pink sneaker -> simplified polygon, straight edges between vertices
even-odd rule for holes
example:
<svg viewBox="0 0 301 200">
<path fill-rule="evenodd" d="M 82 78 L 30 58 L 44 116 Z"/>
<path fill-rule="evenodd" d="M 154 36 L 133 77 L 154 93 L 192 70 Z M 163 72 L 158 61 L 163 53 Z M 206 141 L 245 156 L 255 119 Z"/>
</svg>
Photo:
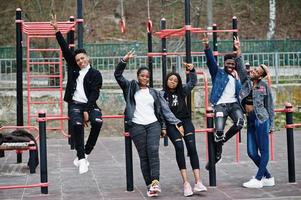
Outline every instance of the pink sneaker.
<svg viewBox="0 0 301 200">
<path fill-rule="evenodd" d="M 186 182 L 185 184 L 184 182 L 184 196 L 186 197 L 194 195 L 193 194 L 193 193 L 190 183 Z"/>
<path fill-rule="evenodd" d="M 155 179 L 156 180 L 153 180 L 149 189 L 151 192 L 157 192 L 155 193 L 161 192 L 161 189 L 159 181 Z"/>
<path fill-rule="evenodd" d="M 158 195 L 158 193 L 156 192 L 150 191 L 150 189 L 148 189 L 147 192 L 147 196 L 150 197 L 157 197 Z"/>
<path fill-rule="evenodd" d="M 207 191 L 207 189 L 203 184 L 203 183 L 199 181 L 196 185 L 195 183 L 194 190 L 194 192 L 203 192 Z"/>
</svg>

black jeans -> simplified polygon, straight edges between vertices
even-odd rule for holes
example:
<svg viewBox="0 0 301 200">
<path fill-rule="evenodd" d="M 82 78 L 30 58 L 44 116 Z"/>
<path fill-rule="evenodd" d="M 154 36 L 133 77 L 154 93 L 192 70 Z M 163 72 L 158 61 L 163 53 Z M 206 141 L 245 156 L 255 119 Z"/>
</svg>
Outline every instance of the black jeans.
<svg viewBox="0 0 301 200">
<path fill-rule="evenodd" d="M 129 128 L 129 132 L 138 152 L 140 160 L 140 165 L 141 169 L 145 182 L 147 186 L 154 180 L 159 180 L 160 172 L 159 149 L 159 145 L 161 129 L 160 123 L 157 121 L 147 125 L 142 125 L 133 123 Z"/>
<path fill-rule="evenodd" d="M 214 106 L 215 120 L 215 130 L 216 128 L 215 137 L 215 141 L 218 142 L 225 142 L 229 140 L 231 138 L 240 130 L 241 130 L 244 124 L 244 119 L 242 110 L 240 106 L 237 102 L 233 102 L 235 103 L 225 103 Z M 229 115 L 233 122 L 233 124 L 228 131 L 224 134 L 225 123 Z"/>
<path fill-rule="evenodd" d="M 184 138 L 183 136 L 188 153 L 189 156 L 192 169 L 199 169 L 199 162 L 195 141 L 195 129 L 190 119 L 186 119 L 182 121 L 184 129 Z M 184 152 L 184 146 L 181 134 L 179 132 L 176 128 L 175 125 L 167 125 L 167 136 L 169 137 L 173 144 L 176 152 L 176 158 L 179 169 L 186 169 L 185 155 Z"/>
<path fill-rule="evenodd" d="M 69 116 L 71 121 L 72 127 L 72 131 L 75 144 L 75 148 L 77 152 L 77 156 L 79 160 L 80 159 L 85 158 L 85 154 L 90 154 L 94 147 L 96 143 L 103 123 L 101 110 L 98 108 L 94 108 L 89 114 L 89 119 L 91 127 L 89 136 L 87 140 L 86 145 L 84 145 L 84 133 L 83 112 L 86 104 L 82 103 L 70 103 L 69 106 Z"/>
</svg>

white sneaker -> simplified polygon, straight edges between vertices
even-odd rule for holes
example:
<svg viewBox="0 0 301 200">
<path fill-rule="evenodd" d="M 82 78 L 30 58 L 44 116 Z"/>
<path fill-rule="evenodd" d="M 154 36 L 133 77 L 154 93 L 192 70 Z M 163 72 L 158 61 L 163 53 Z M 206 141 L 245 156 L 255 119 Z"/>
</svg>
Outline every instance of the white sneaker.
<svg viewBox="0 0 301 200">
<path fill-rule="evenodd" d="M 184 182 L 184 196 L 186 197 L 194 195 L 193 194 L 193 192 L 191 186 L 187 181 L 185 184 Z"/>
<path fill-rule="evenodd" d="M 262 183 L 265 188 L 265 186 L 270 187 L 275 186 L 275 181 L 274 177 L 269 178 L 263 177 L 262 179 Z"/>
<path fill-rule="evenodd" d="M 73 164 L 77 167 L 79 167 L 79 162 L 78 157 L 76 157 L 73 162 Z M 89 167 L 89 163 L 87 159 L 89 157 L 87 156 L 89 155 L 85 154 L 85 157 L 87 161 L 87 164 Z"/>
<path fill-rule="evenodd" d="M 202 182 L 197 182 L 199 183 L 195 184 L 194 188 L 194 192 L 206 192 L 207 190 L 206 186 L 204 186 Z"/>
<path fill-rule="evenodd" d="M 252 179 L 251 179 L 247 182 L 243 183 L 243 187 L 250 188 L 262 188 L 263 186 L 262 180 L 257 180 L 257 179 L 253 177 Z"/>
<path fill-rule="evenodd" d="M 88 164 L 86 159 L 84 158 L 85 159 L 81 159 L 78 161 L 79 165 L 79 174 L 82 174 L 88 172 Z"/>
</svg>

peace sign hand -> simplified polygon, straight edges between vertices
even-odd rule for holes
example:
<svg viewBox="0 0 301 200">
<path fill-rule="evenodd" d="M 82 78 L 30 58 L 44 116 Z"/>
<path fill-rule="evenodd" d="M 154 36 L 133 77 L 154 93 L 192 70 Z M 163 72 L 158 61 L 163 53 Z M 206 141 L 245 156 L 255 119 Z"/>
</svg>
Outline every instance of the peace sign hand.
<svg viewBox="0 0 301 200">
<path fill-rule="evenodd" d="M 240 56 L 241 52 L 241 50 L 240 41 L 238 36 L 234 36 L 234 40 L 233 45 L 236 50 L 236 52 L 233 52 L 237 55 L 235 56 Z"/>
<path fill-rule="evenodd" d="M 207 33 L 204 33 L 203 35 L 202 42 L 203 40 L 203 44 L 205 48 L 205 49 L 209 48 L 209 41 Z"/>
<path fill-rule="evenodd" d="M 123 58 L 123 61 L 127 62 L 128 60 L 135 57 L 135 50 L 133 49 L 127 53 Z"/>
<path fill-rule="evenodd" d="M 59 31 L 57 22 L 56 15 L 54 14 L 55 15 L 51 14 L 51 18 L 52 18 L 50 22 L 50 25 L 53 27 L 56 32 L 58 32 Z"/>
</svg>

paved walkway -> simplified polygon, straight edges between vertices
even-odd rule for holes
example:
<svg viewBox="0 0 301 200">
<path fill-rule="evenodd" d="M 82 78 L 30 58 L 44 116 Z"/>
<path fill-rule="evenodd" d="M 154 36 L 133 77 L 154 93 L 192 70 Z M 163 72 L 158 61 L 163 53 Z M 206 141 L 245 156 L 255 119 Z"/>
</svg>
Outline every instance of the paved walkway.
<svg viewBox="0 0 301 200">
<path fill-rule="evenodd" d="M 49 195 L 44 195 L 40 194 L 40 188 L 17 189 L 7 190 L 0 190 L 0 200 L 80 200 L 85 199 L 89 200 L 104 199 L 120 200 L 121 199 L 129 200 L 148 199 L 146 196 L 146 189 L 144 184 L 139 166 L 139 162 L 136 150 L 133 147 L 134 171 L 134 192 L 126 192 L 125 171 L 124 140 L 122 137 L 100 137 L 95 149 L 89 157 L 90 164 L 89 173 L 79 176 L 77 168 L 73 166 L 72 162 L 74 158 L 75 152 L 70 150 L 65 139 L 48 139 L 48 165 Z M 254 165 L 246 155 L 246 147 L 245 132 L 242 133 L 242 142 L 240 145 L 240 163 L 235 162 L 235 153 L 234 138 L 224 146 L 223 161 L 217 165 L 217 187 L 209 187 L 207 193 L 197 194 L 187 199 L 213 199 L 217 200 L 228 199 L 242 199 L 246 200 L 253 199 L 269 200 L 282 199 L 301 199 L 301 162 L 299 159 L 301 155 L 301 131 L 295 131 L 296 184 L 288 184 L 287 158 L 286 151 L 286 138 L 285 129 L 281 132 L 277 132 L 274 136 L 275 146 L 275 160 L 269 162 L 269 168 L 276 181 L 276 187 L 257 189 L 246 189 L 241 186 L 243 182 L 247 180 L 256 173 L 256 169 Z M 184 199 L 182 192 L 182 185 L 175 159 L 173 147 L 170 142 L 168 147 L 161 146 L 160 150 L 161 166 L 161 178 L 162 193 L 156 199 L 173 200 Z M 15 164 L 16 160 L 15 152 L 6 152 L 6 157 L 0 159 L 0 185 L 23 184 L 31 184 L 39 182 L 39 173 L 30 175 L 26 165 L 28 153 L 25 152 L 23 158 L 24 163 L 20 164 Z M 204 134 L 197 134 L 197 142 L 204 185 L 209 185 L 208 176 L 208 172 L 203 169 L 206 163 L 205 155 Z M 193 182 L 189 161 L 187 158 L 187 164 L 189 171 L 191 183 Z"/>
</svg>

